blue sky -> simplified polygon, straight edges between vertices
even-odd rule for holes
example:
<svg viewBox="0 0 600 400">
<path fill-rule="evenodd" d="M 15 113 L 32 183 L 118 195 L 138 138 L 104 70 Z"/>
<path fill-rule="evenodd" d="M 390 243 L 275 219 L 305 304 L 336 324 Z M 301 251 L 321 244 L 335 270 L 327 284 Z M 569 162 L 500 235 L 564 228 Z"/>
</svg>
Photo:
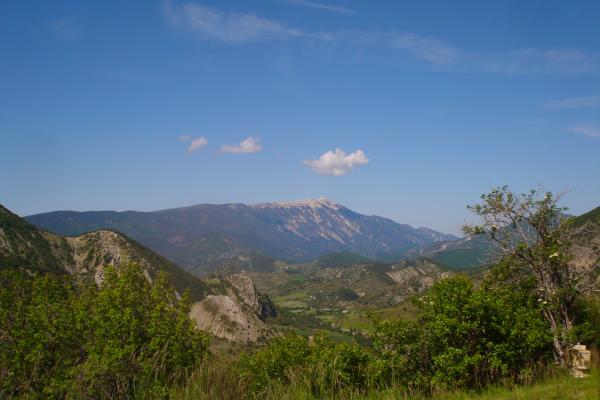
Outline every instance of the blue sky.
<svg viewBox="0 0 600 400">
<path fill-rule="evenodd" d="M 508 184 L 519 192 L 541 184 L 551 191 L 570 190 L 564 201 L 576 215 L 600 205 L 600 3 L 590 1 L 408 2 L 309 0 L 248 0 L 236 2 L 123 1 L 82 2 L 2 2 L 0 13 L 0 202 L 21 215 L 56 210 L 153 210 L 201 203 L 256 202 L 328 197 L 361 213 L 382 215 L 404 223 L 456 233 L 468 214 L 465 207 L 494 186 Z"/>
</svg>

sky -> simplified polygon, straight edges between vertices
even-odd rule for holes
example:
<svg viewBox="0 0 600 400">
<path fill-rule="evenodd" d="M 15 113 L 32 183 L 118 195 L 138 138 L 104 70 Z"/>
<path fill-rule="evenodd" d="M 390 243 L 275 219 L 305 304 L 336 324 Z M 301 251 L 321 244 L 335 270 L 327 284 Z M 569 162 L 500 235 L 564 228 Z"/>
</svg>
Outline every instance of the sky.
<svg viewBox="0 0 600 400">
<path fill-rule="evenodd" d="M 327 197 L 358 212 L 383 216 L 400 222 L 456 234 L 469 215 L 466 207 L 495 186 L 508 185 L 518 193 L 541 185 L 547 190 L 568 192 L 563 201 L 572 214 L 582 214 L 600 204 L 600 1 L 401 1 L 269 0 L 220 1 L 104 1 L 9 1 L 0 3 L 0 203 L 22 216 L 54 210 L 155 210 L 204 203 L 251 203 Z"/>
</svg>

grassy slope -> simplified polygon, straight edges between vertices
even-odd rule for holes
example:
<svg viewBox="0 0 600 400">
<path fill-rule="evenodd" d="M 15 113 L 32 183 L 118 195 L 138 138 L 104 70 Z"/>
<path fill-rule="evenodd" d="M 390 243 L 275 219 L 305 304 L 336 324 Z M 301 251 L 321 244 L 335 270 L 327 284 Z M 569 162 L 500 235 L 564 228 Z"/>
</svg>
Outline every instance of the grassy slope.
<svg viewBox="0 0 600 400">
<path fill-rule="evenodd" d="M 570 376 L 563 376 L 550 379 L 528 386 L 519 386 L 511 388 L 503 387 L 492 387 L 481 393 L 458 392 L 456 393 L 440 394 L 432 397 L 433 400 L 596 400 L 600 398 L 600 378 L 596 370 L 593 375 L 587 378 L 581 379 L 577 379 Z M 355 397 L 355 399 L 379 399 L 386 400 L 408 398 L 397 392 L 387 392 L 376 393 L 365 397 Z"/>
</svg>

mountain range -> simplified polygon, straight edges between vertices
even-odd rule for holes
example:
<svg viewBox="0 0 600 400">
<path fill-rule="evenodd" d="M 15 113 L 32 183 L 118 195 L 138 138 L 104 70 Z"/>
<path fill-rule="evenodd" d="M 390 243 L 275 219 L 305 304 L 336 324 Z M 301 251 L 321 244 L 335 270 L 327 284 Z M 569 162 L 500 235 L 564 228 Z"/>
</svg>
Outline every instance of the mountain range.
<svg viewBox="0 0 600 400">
<path fill-rule="evenodd" d="M 122 212 L 108 211 L 59 211 L 27 216 L 27 221 L 43 229 L 67 236 L 78 235 L 100 229 L 110 229 L 122 232 L 193 273 L 202 274 L 232 263 L 242 263 L 248 270 L 271 268 L 275 258 L 289 262 L 302 262 L 335 252 L 352 252 L 364 257 L 381 260 L 397 260 L 403 258 L 408 252 L 423 248 L 437 242 L 454 241 L 456 237 L 425 228 L 416 228 L 381 217 L 360 214 L 330 200 L 322 198 L 314 200 L 252 204 L 203 204 L 187 207 L 150 212 L 126 211 Z"/>
</svg>

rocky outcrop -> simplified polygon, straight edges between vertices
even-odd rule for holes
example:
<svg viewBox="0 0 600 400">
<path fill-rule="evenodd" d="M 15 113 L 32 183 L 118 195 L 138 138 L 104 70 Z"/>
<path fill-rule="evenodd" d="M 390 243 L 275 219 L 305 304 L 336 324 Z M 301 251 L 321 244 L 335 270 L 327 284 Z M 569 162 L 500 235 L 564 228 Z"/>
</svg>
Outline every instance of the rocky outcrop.
<svg viewBox="0 0 600 400">
<path fill-rule="evenodd" d="M 269 337 L 272 334 L 269 326 L 259 319 L 258 315 L 245 304 L 239 301 L 238 298 L 226 295 L 209 295 L 207 298 L 194 304 L 191 310 L 190 315 L 195 322 L 198 329 L 204 330 L 217 337 L 225 339 L 233 342 L 245 344 L 256 342 L 261 339 Z"/>
<path fill-rule="evenodd" d="M 251 343 L 269 337 L 272 333 L 270 327 L 262 320 L 266 317 L 275 315 L 275 308 L 271 301 L 265 296 L 258 293 L 250 276 L 246 272 L 224 276 L 221 280 L 223 284 L 223 293 L 219 295 L 210 295 L 205 299 L 194 304 L 190 314 L 199 329 L 205 330 L 217 337 L 239 343 Z"/>
<path fill-rule="evenodd" d="M 262 313 L 262 307 L 256 289 L 252 280 L 248 274 L 242 271 L 241 273 L 228 275 L 224 279 L 230 286 L 228 289 L 228 294 L 233 297 L 237 297 L 241 302 L 254 312 L 259 315 Z"/>
</svg>

